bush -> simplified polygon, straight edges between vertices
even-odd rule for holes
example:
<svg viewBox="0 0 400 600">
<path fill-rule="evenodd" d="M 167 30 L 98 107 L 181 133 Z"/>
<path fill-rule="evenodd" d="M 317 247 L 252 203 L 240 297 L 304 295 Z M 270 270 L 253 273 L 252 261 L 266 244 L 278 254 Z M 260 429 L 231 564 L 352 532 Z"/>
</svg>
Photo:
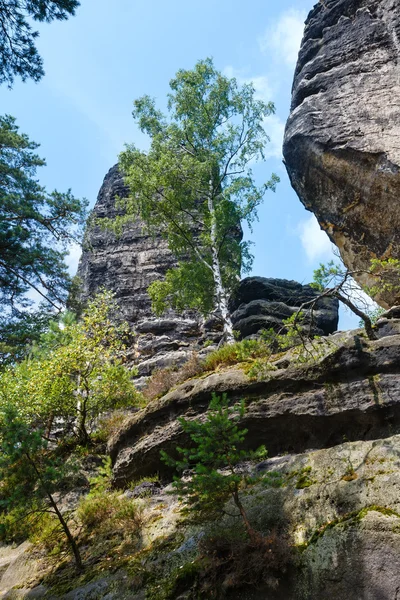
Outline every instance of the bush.
<svg viewBox="0 0 400 600">
<path fill-rule="evenodd" d="M 114 532 L 117 530 L 121 530 L 125 532 L 138 533 L 143 523 L 143 512 L 139 504 L 132 501 L 118 492 L 104 493 L 92 494 L 88 495 L 80 501 L 77 511 L 77 515 L 83 526 L 89 531 L 95 530 L 105 532 Z"/>
<path fill-rule="evenodd" d="M 66 549 L 67 544 L 58 520 L 55 516 L 47 513 L 41 515 L 35 522 L 29 533 L 29 539 L 32 543 L 40 546 L 45 549 L 46 552 L 51 555 L 55 555 Z"/>
<path fill-rule="evenodd" d="M 128 415 L 126 411 L 121 409 L 116 409 L 108 414 L 99 417 L 97 430 L 92 434 L 92 438 L 97 442 L 106 442 L 118 432 L 127 418 Z"/>
<path fill-rule="evenodd" d="M 204 361 L 204 369 L 211 372 L 220 366 L 230 366 L 242 362 L 244 362 L 258 358 L 271 356 L 271 351 L 269 346 L 264 340 L 243 340 L 232 344 L 223 346 L 217 350 L 209 354 Z"/>
<path fill-rule="evenodd" d="M 203 364 L 200 360 L 197 353 L 194 352 L 189 359 L 179 369 L 172 367 L 155 370 L 149 379 L 143 391 L 144 398 L 149 401 L 156 399 L 167 393 L 171 389 L 175 386 L 197 375 L 201 374 L 204 370 Z"/>
</svg>

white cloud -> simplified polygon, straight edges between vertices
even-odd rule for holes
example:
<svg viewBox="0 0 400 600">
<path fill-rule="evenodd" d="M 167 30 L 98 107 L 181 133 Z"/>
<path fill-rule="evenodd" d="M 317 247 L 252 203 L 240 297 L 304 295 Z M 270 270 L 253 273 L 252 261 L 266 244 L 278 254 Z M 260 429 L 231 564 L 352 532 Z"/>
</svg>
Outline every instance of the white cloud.
<svg viewBox="0 0 400 600">
<path fill-rule="evenodd" d="M 266 132 L 270 139 L 270 141 L 267 145 L 265 151 L 265 158 L 273 158 L 282 159 L 282 148 L 285 124 L 281 120 L 277 115 L 271 115 L 267 117 L 263 121 Z"/>
<path fill-rule="evenodd" d="M 312 214 L 308 219 L 303 221 L 298 224 L 298 230 L 301 242 L 308 258 L 311 261 L 326 258 L 333 259 L 332 244 L 327 235 L 323 230 L 321 230 L 316 217 Z"/>
<path fill-rule="evenodd" d="M 259 40 L 259 46 L 261 51 L 266 54 L 272 54 L 277 61 L 282 62 L 292 68 L 295 66 L 300 45 L 303 34 L 306 14 L 299 10 L 295 9 L 289 9 L 281 14 L 280 17 L 267 28 L 264 34 Z"/>
<path fill-rule="evenodd" d="M 76 274 L 80 257 L 82 252 L 82 249 L 80 245 L 74 242 L 69 248 L 69 252 L 65 260 L 66 264 L 67 264 L 70 275 L 73 276 Z"/>
<path fill-rule="evenodd" d="M 263 75 L 255 76 L 245 76 L 242 71 L 236 69 L 230 65 L 223 69 L 223 72 L 226 77 L 231 78 L 235 77 L 240 86 L 246 83 L 253 83 L 255 90 L 255 97 L 260 100 L 267 102 L 271 101 L 273 96 L 273 88 L 270 82 L 268 77 Z"/>
<path fill-rule="evenodd" d="M 264 119 L 263 123 L 270 140 L 265 149 L 265 159 L 272 158 L 282 159 L 282 147 L 285 123 L 276 115 L 270 115 Z M 255 97 L 260 100 L 267 102 L 271 101 L 273 94 L 273 89 L 267 76 L 245 76 L 239 71 L 235 69 L 231 66 L 227 66 L 223 71 L 226 76 L 230 78 L 235 77 L 240 85 L 247 83 L 253 83 L 255 90 Z"/>
</svg>

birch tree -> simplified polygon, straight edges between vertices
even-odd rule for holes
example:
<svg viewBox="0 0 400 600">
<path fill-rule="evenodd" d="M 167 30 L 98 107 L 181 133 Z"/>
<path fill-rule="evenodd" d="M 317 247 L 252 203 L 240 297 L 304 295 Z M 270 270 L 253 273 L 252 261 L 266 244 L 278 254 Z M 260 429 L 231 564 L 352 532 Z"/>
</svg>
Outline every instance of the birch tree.
<svg viewBox="0 0 400 600">
<path fill-rule="evenodd" d="M 177 267 L 168 271 L 165 280 L 153 282 L 149 289 L 155 312 L 160 315 L 167 307 L 180 311 L 194 308 L 205 315 L 216 313 L 222 319 L 225 341 L 233 342 L 233 330 L 228 308 L 228 299 L 241 273 L 249 270 L 252 258 L 249 249 L 249 243 L 242 241 L 241 222 L 245 221 L 250 227 L 257 214 L 257 209 L 267 189 L 274 190 L 279 178 L 273 174 L 268 182 L 260 186 L 256 185 L 250 165 L 264 157 L 264 148 L 269 139 L 264 127 L 263 119 L 274 112 L 274 104 L 255 99 L 255 89 L 251 83 L 240 86 L 236 79 L 226 77 L 215 69 L 211 58 L 197 63 L 193 70 L 180 70 L 170 84 L 171 91 L 168 97 L 168 115 L 164 115 L 156 108 L 154 100 L 147 96 L 135 100 L 133 115 L 142 131 L 150 137 L 150 149 L 145 153 L 132 144 L 120 155 L 120 163 L 130 194 L 119 202 L 125 216 L 117 216 L 114 226 L 118 231 L 129 220 L 141 217 L 148 231 L 162 233 L 178 262 Z"/>
</svg>

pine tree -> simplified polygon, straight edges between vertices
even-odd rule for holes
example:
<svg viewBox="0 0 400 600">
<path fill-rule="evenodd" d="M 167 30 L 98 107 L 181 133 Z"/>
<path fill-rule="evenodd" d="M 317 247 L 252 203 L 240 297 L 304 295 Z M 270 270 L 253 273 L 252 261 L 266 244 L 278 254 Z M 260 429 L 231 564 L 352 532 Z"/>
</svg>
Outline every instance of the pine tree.
<svg viewBox="0 0 400 600">
<path fill-rule="evenodd" d="M 76 565 L 80 571 L 83 567 L 81 557 L 77 544 L 68 525 L 67 520 L 60 510 L 55 499 L 54 492 L 58 490 L 67 476 L 71 473 L 71 466 L 61 459 L 57 460 L 47 448 L 47 442 L 43 439 L 41 431 L 30 428 L 18 414 L 16 408 L 8 404 L 0 414 L 0 506 L 5 510 L 18 508 L 23 517 L 27 518 L 33 514 L 51 513 L 55 515 L 73 553 Z"/>
<path fill-rule="evenodd" d="M 224 512 L 226 501 L 231 498 L 242 520 L 250 540 L 255 541 L 261 536 L 251 526 L 241 499 L 240 492 L 243 476 L 237 468 L 238 463 L 248 458 L 260 457 L 265 451 L 264 446 L 254 453 L 243 449 L 243 443 L 248 430 L 239 427 L 239 423 L 245 413 L 244 403 L 230 407 L 225 393 L 221 398 L 213 394 L 205 420 L 189 420 L 182 418 L 178 420 L 184 432 L 189 435 L 192 445 L 188 448 L 176 448 L 181 458 L 176 460 L 162 451 L 161 456 L 165 463 L 181 472 L 191 469 L 190 477 L 174 479 L 174 486 L 180 497 L 184 500 L 187 510 L 198 515 L 213 515 Z"/>
<path fill-rule="evenodd" d="M 37 31 L 33 31 L 29 21 L 50 22 L 54 20 L 64 20 L 73 15 L 80 3 L 76 0 L 0 0 L 0 84 L 6 81 L 11 88 L 15 76 L 20 76 L 24 82 L 28 77 L 38 82 L 44 74 L 43 63 L 35 45 L 35 41 L 39 35 Z"/>
<path fill-rule="evenodd" d="M 3 311 L 16 310 L 27 304 L 26 293 L 33 289 L 49 305 L 58 310 L 63 306 L 70 286 L 70 280 L 65 262 L 68 245 L 73 241 L 79 241 L 86 214 L 86 201 L 74 198 L 70 191 L 63 193 L 56 191 L 49 193 L 36 180 L 36 170 L 46 162 L 33 152 L 38 146 L 25 135 L 20 133 L 13 117 L 0 117 L 0 306 Z"/>
</svg>

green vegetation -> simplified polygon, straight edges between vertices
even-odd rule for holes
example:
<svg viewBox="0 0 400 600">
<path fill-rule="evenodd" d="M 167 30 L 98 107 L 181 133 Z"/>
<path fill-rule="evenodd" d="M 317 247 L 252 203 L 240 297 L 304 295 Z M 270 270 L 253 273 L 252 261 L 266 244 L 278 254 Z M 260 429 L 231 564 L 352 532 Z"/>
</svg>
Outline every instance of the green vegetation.
<svg viewBox="0 0 400 600">
<path fill-rule="evenodd" d="M 61 418 L 80 444 L 87 444 L 91 438 L 88 428 L 101 413 L 119 407 L 137 405 L 141 400 L 131 381 L 132 373 L 125 368 L 119 356 L 124 346 L 123 339 L 127 331 L 124 326 L 116 326 L 110 318 L 112 307 L 112 296 L 105 291 L 89 303 L 81 321 L 68 324 L 61 329 L 50 329 L 41 339 L 41 345 L 33 352 L 32 356 L 13 367 L 6 368 L 0 375 L 0 406 L 12 404 L 27 423 L 40 423 L 50 433 L 53 421 L 57 417 Z"/>
<path fill-rule="evenodd" d="M 180 70 L 170 83 L 171 91 L 168 97 L 168 118 L 156 109 L 154 101 L 146 95 L 135 101 L 133 114 L 141 130 L 151 138 L 150 150 L 145 154 L 131 144 L 120 156 L 120 162 L 130 193 L 129 198 L 119 201 L 126 214 L 116 219 L 113 225 L 118 232 L 127 221 L 140 215 L 149 231 L 161 231 L 179 262 L 177 267 L 168 271 L 164 281 L 156 281 L 148 288 L 155 312 L 159 315 L 169 306 L 181 311 L 186 308 L 196 309 L 206 314 L 216 311 L 223 322 L 225 338 L 228 343 L 234 342 L 233 332 L 228 307 L 228 297 L 236 284 L 240 272 L 249 269 L 251 262 L 248 243 L 241 241 L 240 223 L 244 221 L 250 226 L 256 217 L 257 209 L 267 189 L 275 189 L 278 178 L 273 174 L 270 181 L 258 188 L 255 184 L 249 163 L 264 158 L 263 151 L 268 139 L 263 126 L 263 119 L 274 112 L 274 106 L 255 99 L 255 90 L 252 84 L 239 85 L 235 79 L 229 79 L 216 70 L 211 59 L 198 62 L 193 70 Z"/>
<path fill-rule="evenodd" d="M 297 480 L 295 485 L 296 489 L 304 489 L 316 483 L 316 481 L 311 478 L 311 473 L 312 469 L 310 466 L 303 468 L 300 472 Z"/>
<path fill-rule="evenodd" d="M 17 363 L 28 357 L 34 343 L 38 343 L 41 337 L 48 329 L 52 321 L 54 321 L 54 315 L 53 311 L 44 308 L 33 312 L 18 312 L 12 316 L 8 315 L 0 315 L 0 369 L 8 365 L 12 365 Z"/>
<path fill-rule="evenodd" d="M 94 532 L 104 534 L 111 534 L 119 530 L 130 533 L 134 535 L 140 535 L 141 527 L 143 523 L 142 511 L 140 506 L 118 492 L 107 492 L 103 491 L 87 495 L 81 501 L 78 507 L 77 513 L 77 517 L 88 532 Z"/>
<path fill-rule="evenodd" d="M 5 82 L 11 87 L 16 76 L 21 77 L 22 81 L 31 78 L 35 81 L 39 81 L 44 74 L 42 60 L 35 45 L 35 41 L 38 37 L 38 32 L 32 30 L 31 21 L 48 22 L 55 20 L 64 20 L 73 15 L 80 2 L 76 0 L 3 0 L 0 4 L 0 84 Z"/>
<path fill-rule="evenodd" d="M 86 217 L 86 202 L 73 197 L 70 191 L 63 193 L 56 191 L 49 193 L 36 180 L 36 170 L 46 162 L 33 152 L 39 146 L 19 131 L 14 118 L 6 116 L 0 118 L 0 278 L 0 302 L 3 308 L 17 309 L 27 305 L 26 292 L 32 289 L 50 305 L 58 310 L 62 307 L 69 289 L 70 281 L 64 259 L 67 252 L 66 248 L 71 241 L 80 239 L 80 230 Z"/>
<path fill-rule="evenodd" d="M 237 468 L 239 462 L 256 456 L 260 458 L 265 451 L 265 447 L 254 453 L 242 449 L 247 430 L 239 428 L 238 422 L 243 418 L 245 410 L 243 401 L 240 405 L 230 407 L 226 395 L 221 398 L 213 394 L 205 421 L 187 420 L 183 418 L 178 419 L 183 430 L 190 436 L 193 446 L 189 448 L 177 448 L 181 458 L 176 460 L 162 451 L 161 455 L 164 462 L 182 472 L 190 468 L 192 472 L 191 478 L 175 479 L 174 486 L 180 497 L 184 500 L 187 511 L 201 516 L 223 513 L 226 502 L 230 497 L 242 520 L 250 540 L 255 541 L 259 538 L 259 534 L 254 530 L 249 521 L 240 496 L 240 488 L 243 482 L 243 476 Z M 220 472 L 224 467 L 227 472 Z"/>
<path fill-rule="evenodd" d="M 43 433 L 39 430 L 31 430 L 24 420 L 19 417 L 15 408 L 11 406 L 5 406 L 0 415 L 0 505 L 3 509 L 16 511 L 19 518 L 30 518 L 47 513 L 51 513 L 55 515 L 73 553 L 77 569 L 83 569 L 82 561 L 78 547 L 69 527 L 65 516 L 61 512 L 55 499 L 54 492 L 58 490 L 67 476 L 71 474 L 72 466 L 70 462 L 55 458 L 53 454 L 47 451 L 47 442 L 43 438 Z M 7 518 L 3 522 L 3 535 L 7 538 Z"/>
</svg>

